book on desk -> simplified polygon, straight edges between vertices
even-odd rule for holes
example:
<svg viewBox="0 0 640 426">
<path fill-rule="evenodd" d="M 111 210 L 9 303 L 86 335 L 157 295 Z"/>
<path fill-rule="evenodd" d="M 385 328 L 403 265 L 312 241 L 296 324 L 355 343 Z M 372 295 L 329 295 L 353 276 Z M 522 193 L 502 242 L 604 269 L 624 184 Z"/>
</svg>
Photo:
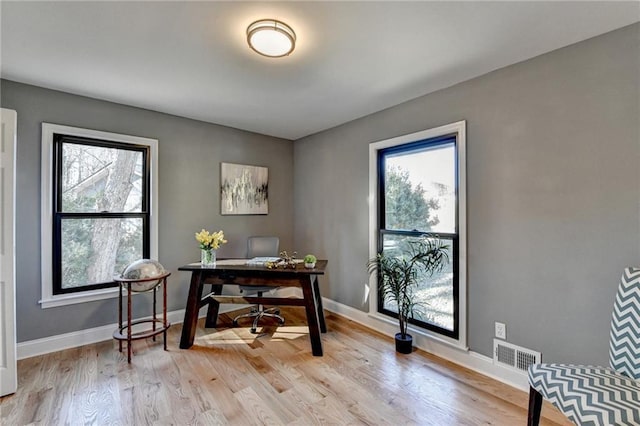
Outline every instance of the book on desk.
<svg viewBox="0 0 640 426">
<path fill-rule="evenodd" d="M 267 264 L 269 262 L 276 262 L 281 259 L 279 258 L 281 257 L 256 257 L 249 259 L 246 261 L 246 265 L 253 266 L 263 266 Z"/>
</svg>

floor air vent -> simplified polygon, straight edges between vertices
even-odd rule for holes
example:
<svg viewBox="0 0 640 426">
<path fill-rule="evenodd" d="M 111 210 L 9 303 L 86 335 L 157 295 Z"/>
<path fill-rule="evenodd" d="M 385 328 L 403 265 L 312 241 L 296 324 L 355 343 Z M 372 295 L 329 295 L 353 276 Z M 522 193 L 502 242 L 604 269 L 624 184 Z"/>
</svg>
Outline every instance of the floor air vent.
<svg viewBox="0 0 640 426">
<path fill-rule="evenodd" d="M 526 374 L 529 365 L 541 362 L 541 353 L 512 344 L 498 339 L 494 339 L 494 363 L 513 370 Z"/>
</svg>

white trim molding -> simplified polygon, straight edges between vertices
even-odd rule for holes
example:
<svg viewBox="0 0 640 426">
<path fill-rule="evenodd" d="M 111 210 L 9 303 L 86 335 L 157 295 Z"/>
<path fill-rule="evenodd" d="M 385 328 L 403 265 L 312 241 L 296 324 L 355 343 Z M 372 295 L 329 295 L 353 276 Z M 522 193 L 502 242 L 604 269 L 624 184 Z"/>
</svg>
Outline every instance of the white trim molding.
<svg viewBox="0 0 640 426">
<path fill-rule="evenodd" d="M 85 345 L 110 340 L 113 338 L 113 333 L 119 325 L 113 324 L 46 337 L 29 341 L 18 343 L 17 348 L 17 359 L 23 359 Z M 167 320 L 172 324 L 182 324 L 184 319 L 185 309 L 167 312 Z M 280 289 L 276 293 L 278 297 L 301 297 L 302 293 L 300 289 L 288 287 Z M 246 308 L 249 305 L 235 304 L 226 304 L 220 308 L 219 313 L 227 313 Z M 204 318 L 207 312 L 203 309 L 198 318 Z M 117 294 L 118 288 L 113 289 Z M 143 319 L 148 319 L 152 317 L 144 317 Z"/>
<path fill-rule="evenodd" d="M 458 184 L 458 235 L 459 239 L 458 256 L 458 281 L 459 291 L 458 298 L 459 328 L 458 339 L 451 338 L 423 329 L 414 329 L 413 334 L 421 334 L 457 347 L 462 350 L 467 350 L 467 243 L 466 220 L 466 120 L 457 122 L 426 130 L 371 143 L 369 149 L 369 258 L 373 258 L 377 255 L 378 213 L 378 151 L 387 148 L 412 142 L 448 135 L 456 135 Z M 382 318 L 377 312 L 378 302 L 376 276 L 371 276 L 369 282 L 370 293 L 369 300 L 369 312 L 373 317 Z"/>
<path fill-rule="evenodd" d="M 484 375 L 521 390 L 528 392 L 529 386 L 526 374 L 515 372 L 501 366 L 494 364 L 492 358 L 460 347 L 439 337 L 433 337 L 420 329 L 409 328 L 414 338 L 413 342 L 415 347 Z M 323 297 L 324 310 L 330 311 L 393 338 L 397 330 L 397 323 L 385 317 L 367 313 Z M 389 346 L 393 346 L 392 341 Z"/>
<path fill-rule="evenodd" d="M 90 344 L 96 343 L 113 339 L 113 333 L 118 327 L 117 323 L 103 326 L 47 337 L 19 343 L 17 349 L 18 355 L 18 359 L 24 359 L 36 356 Z M 167 312 L 167 319 L 171 324 L 183 322 L 184 317 L 184 310 Z"/>
<path fill-rule="evenodd" d="M 17 111 L 1 108 L 0 113 L 0 253 L 0 396 L 8 395 L 15 392 L 17 388 L 16 339 L 16 273 L 15 262 L 16 228 L 15 224 L 16 206 L 16 154 L 17 132 Z"/>
<path fill-rule="evenodd" d="M 414 336 L 414 346 L 432 354 L 524 391 L 528 391 L 528 383 L 527 376 L 494 364 L 492 358 L 466 349 L 462 349 L 443 340 L 438 340 L 416 330 L 410 330 Z M 105 341 L 111 340 L 117 324 L 112 324 L 104 326 L 18 343 L 17 348 L 17 359 L 23 359 L 80 346 Z M 386 318 L 382 320 L 370 314 L 323 297 L 324 310 L 332 312 L 392 338 L 397 331 L 397 325 Z M 170 323 L 179 324 L 183 322 L 184 316 L 184 309 L 168 312 L 167 317 Z M 289 297 L 300 296 L 298 289 L 291 288 L 284 291 L 278 291 L 278 297 Z M 234 312 L 245 305 L 228 305 L 221 308 L 220 313 Z M 204 309 L 199 318 L 207 316 Z"/>
<path fill-rule="evenodd" d="M 150 258 L 158 259 L 158 140 L 154 139 L 53 124 L 42 122 L 41 187 L 41 298 L 39 302 L 43 309 L 111 298 L 116 298 L 119 289 L 114 288 L 86 291 L 81 293 L 53 295 L 52 245 L 53 231 L 53 204 L 52 193 L 53 138 L 54 134 L 60 134 L 106 140 L 129 144 L 144 145 L 150 147 L 150 171 L 151 175 L 150 188 Z"/>
<path fill-rule="evenodd" d="M 118 324 L 113 324 L 47 337 L 18 343 L 17 348 L 17 359 L 24 359 L 36 356 L 81 346 L 105 341 L 112 340 L 114 331 L 118 328 Z M 167 319 L 170 324 L 183 324 L 185 309 L 178 310 L 167 312 Z M 219 313 L 227 313 L 238 309 L 238 305 L 230 305 L 221 309 Z M 199 315 L 199 318 L 204 318 L 207 312 L 203 310 L 203 313 Z M 152 317 L 148 316 L 140 319 L 149 319 Z"/>
</svg>

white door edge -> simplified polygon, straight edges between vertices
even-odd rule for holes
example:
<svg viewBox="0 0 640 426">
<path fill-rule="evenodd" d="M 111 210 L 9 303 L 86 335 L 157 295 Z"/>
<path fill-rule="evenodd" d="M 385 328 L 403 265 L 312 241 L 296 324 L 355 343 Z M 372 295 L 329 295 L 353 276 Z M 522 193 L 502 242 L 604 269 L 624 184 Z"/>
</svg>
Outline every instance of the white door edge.
<svg viewBox="0 0 640 426">
<path fill-rule="evenodd" d="M 0 113 L 1 130 L 0 135 L 0 275 L 0 397 L 17 391 L 16 331 L 15 306 L 15 167 L 16 130 L 17 122 L 17 111 L 1 108 Z"/>
</svg>

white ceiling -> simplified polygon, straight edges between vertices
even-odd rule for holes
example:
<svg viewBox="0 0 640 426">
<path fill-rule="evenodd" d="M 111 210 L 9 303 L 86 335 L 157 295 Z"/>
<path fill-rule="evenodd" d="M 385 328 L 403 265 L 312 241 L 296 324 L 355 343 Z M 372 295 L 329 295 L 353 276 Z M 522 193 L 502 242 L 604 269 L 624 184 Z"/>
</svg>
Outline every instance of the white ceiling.
<svg viewBox="0 0 640 426">
<path fill-rule="evenodd" d="M 116 2 L 1 2 L 1 74 L 3 78 L 294 140 L 352 120 L 522 60 L 640 21 L 640 2 L 524 2 L 395 2 Z M 258 18 L 276 18 L 287 22 L 297 32 L 298 44 L 291 56 L 273 60 L 256 55 L 246 44 L 246 27 Z"/>
</svg>

